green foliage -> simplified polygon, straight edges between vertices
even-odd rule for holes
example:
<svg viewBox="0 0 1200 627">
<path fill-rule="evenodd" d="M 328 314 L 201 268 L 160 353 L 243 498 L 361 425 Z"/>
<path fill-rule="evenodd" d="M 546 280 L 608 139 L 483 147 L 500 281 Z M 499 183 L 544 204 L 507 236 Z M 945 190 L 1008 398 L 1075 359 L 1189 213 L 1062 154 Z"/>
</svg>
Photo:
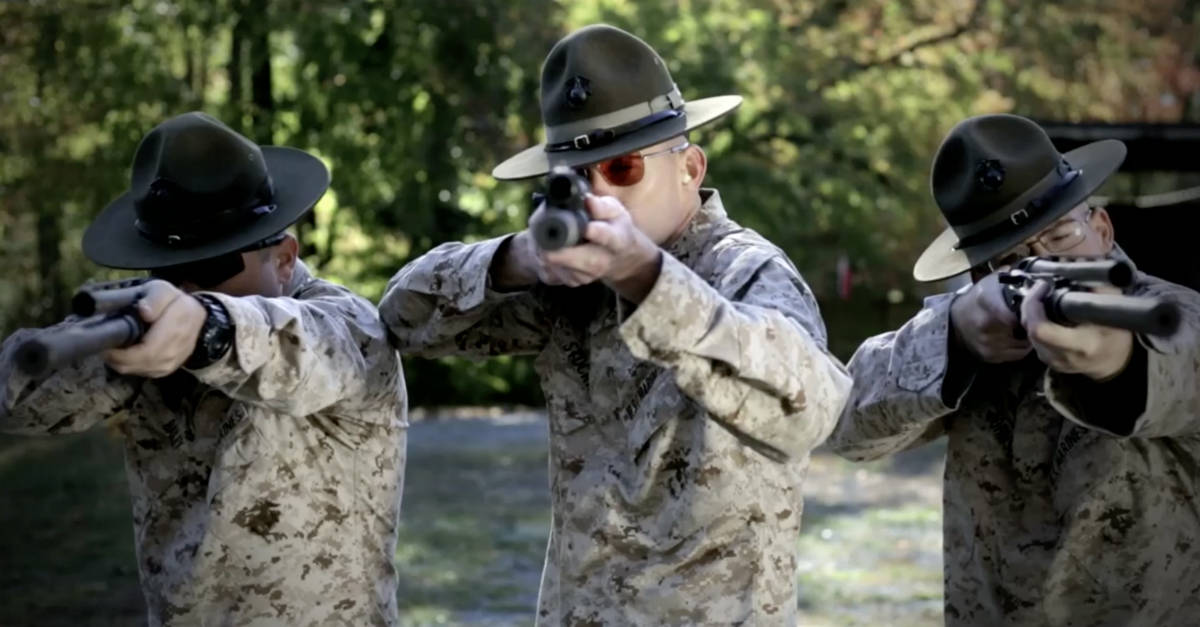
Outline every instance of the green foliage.
<svg viewBox="0 0 1200 627">
<path fill-rule="evenodd" d="M 71 288 L 98 271 L 78 251 L 78 241 L 89 220 L 125 187 L 136 140 L 164 117 L 193 109 L 207 110 L 259 142 L 297 146 L 322 156 L 333 172 L 333 188 L 299 228 L 307 260 L 322 274 L 378 300 L 388 279 L 404 262 L 446 240 L 489 238 L 521 227 L 526 217 L 530 184 L 496 182 L 488 173 L 499 160 L 542 139 L 537 100 L 541 59 L 555 41 L 575 27 L 602 20 L 629 29 L 659 49 L 686 98 L 740 92 L 746 101 L 735 114 L 694 137 L 710 154 L 709 184 L 719 187 L 734 217 L 768 236 L 791 255 L 824 304 L 835 298 L 835 262 L 845 254 L 856 268 L 855 299 L 845 304 L 859 313 L 828 321 L 838 355 L 848 357 L 857 340 L 886 327 L 845 321 L 891 319 L 877 309 L 897 289 L 908 307 L 923 293 L 910 279 L 911 264 L 942 224 L 928 196 L 928 166 L 939 139 L 965 115 L 1008 110 L 1042 119 L 1179 121 L 1193 113 L 1197 66 L 1196 0 L 1029 2 L 1018 0 L 796 0 L 563 1 L 445 0 L 277 0 L 31 0 L 0 3 L 0 231 L 7 244 L 0 255 L 7 272 L 0 290 L 0 331 L 61 317 Z M 414 403 L 540 399 L 528 359 L 485 363 L 409 361 Z"/>
</svg>

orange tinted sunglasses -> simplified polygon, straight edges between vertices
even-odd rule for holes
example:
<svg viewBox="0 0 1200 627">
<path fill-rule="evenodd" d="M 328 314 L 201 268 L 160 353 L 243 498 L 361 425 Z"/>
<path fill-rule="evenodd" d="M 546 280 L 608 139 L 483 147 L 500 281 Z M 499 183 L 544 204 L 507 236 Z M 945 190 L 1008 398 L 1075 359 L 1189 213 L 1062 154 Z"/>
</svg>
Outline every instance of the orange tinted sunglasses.
<svg viewBox="0 0 1200 627">
<path fill-rule="evenodd" d="M 676 154 L 681 152 L 691 145 L 686 139 L 683 143 L 672 147 L 649 153 L 634 152 L 616 157 L 592 165 L 577 167 L 576 172 L 588 179 L 588 170 L 593 168 L 600 172 L 604 179 L 613 185 L 623 187 L 635 185 L 643 179 L 644 173 L 644 159 L 665 154 Z"/>
</svg>

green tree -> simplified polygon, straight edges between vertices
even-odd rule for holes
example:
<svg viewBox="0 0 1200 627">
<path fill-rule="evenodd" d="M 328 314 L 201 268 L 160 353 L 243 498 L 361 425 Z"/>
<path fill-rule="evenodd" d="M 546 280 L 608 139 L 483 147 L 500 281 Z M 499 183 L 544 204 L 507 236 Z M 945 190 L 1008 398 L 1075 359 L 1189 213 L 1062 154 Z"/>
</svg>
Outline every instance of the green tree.
<svg viewBox="0 0 1200 627">
<path fill-rule="evenodd" d="M 1006 111 L 1057 121 L 1195 121 L 1199 80 L 1196 0 L 1025 2 L 1018 0 L 802 0 L 559 1 L 309 0 L 29 0 L 0 3 L 0 217 L 5 277 L 0 294 L 0 330 L 49 322 L 62 315 L 69 290 L 88 276 L 114 274 L 94 267 L 79 254 L 78 240 L 91 218 L 128 185 L 128 166 L 138 139 L 158 121 L 189 109 L 207 110 L 259 142 L 297 146 L 320 155 L 333 171 L 332 189 L 298 228 L 308 264 L 374 300 L 400 265 L 444 240 L 489 238 L 521 227 L 527 216 L 531 183 L 499 183 L 489 176 L 494 163 L 542 139 L 537 90 L 541 60 L 554 42 L 575 27 L 602 20 L 629 29 L 659 49 L 687 98 L 738 92 L 746 101 L 730 119 L 696 133 L 711 157 L 710 184 L 719 187 L 734 217 L 778 243 L 796 262 L 823 303 L 835 352 L 846 358 L 859 340 L 904 318 L 925 290 L 910 279 L 911 263 L 942 225 L 928 194 L 928 165 L 940 139 L 956 121 L 971 114 Z M 540 399 L 528 359 L 499 359 L 477 364 L 456 360 L 408 362 L 414 403 Z M 841 303 L 834 290 L 834 263 L 843 255 L 852 260 L 857 275 L 854 298 Z"/>
</svg>

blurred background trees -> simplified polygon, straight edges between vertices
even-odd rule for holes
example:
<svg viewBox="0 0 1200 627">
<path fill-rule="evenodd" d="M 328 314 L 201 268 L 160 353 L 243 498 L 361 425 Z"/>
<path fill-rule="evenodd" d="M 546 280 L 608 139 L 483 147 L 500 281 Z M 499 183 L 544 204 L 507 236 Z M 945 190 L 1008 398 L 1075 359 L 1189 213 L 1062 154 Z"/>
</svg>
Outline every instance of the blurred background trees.
<svg viewBox="0 0 1200 627">
<path fill-rule="evenodd" d="M 555 41 L 575 27 L 602 20 L 637 33 L 660 51 L 686 98 L 737 92 L 747 99 L 737 113 L 694 137 L 710 155 L 709 184 L 719 188 L 733 217 L 767 235 L 788 252 L 815 290 L 825 313 L 834 352 L 846 359 L 861 339 L 904 320 L 930 288 L 912 283 L 910 265 L 942 225 L 928 193 L 928 165 L 941 137 L 958 119 L 982 112 L 1013 112 L 1045 121 L 1200 122 L 1200 54 L 1196 0 L 1086 0 L 1036 2 L 1016 0 L 597 0 L 586 2 L 539 0 L 368 0 L 329 2 L 310 0 L 21 0 L 0 2 L 0 260 L 0 331 L 48 323 L 64 315 L 71 290 L 89 276 L 110 276 L 83 258 L 77 243 L 91 218 L 127 187 L 129 163 L 140 137 L 165 117 L 190 110 L 206 110 L 261 144 L 292 145 L 319 154 L 334 173 L 332 189 L 299 228 L 306 260 L 320 273 L 377 301 L 388 278 L 406 261 L 447 239 L 477 240 L 521 228 L 535 182 L 499 183 L 488 174 L 496 162 L 541 139 L 537 85 L 542 58 Z M 541 401 L 528 359 L 504 358 L 478 363 L 455 360 L 406 362 L 412 404 Z M 1189 181 L 1160 175 L 1153 184 L 1168 190 Z M 1135 186 L 1127 174 L 1109 189 Z"/>
</svg>

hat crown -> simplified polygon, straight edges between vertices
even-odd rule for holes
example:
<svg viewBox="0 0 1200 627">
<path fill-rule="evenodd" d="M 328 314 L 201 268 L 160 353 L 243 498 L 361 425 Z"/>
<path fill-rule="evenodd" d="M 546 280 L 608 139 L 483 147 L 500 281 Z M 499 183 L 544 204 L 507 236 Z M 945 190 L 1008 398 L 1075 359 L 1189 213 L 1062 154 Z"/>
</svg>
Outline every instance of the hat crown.
<svg viewBox="0 0 1200 627">
<path fill-rule="evenodd" d="M 670 92 L 676 87 L 665 62 L 645 41 L 621 29 L 609 25 L 599 24 L 578 29 L 557 42 L 548 54 L 542 68 L 541 81 L 541 110 L 544 124 L 549 127 L 593 118 L 644 103 Z"/>
<path fill-rule="evenodd" d="M 1017 115 L 997 114 L 973 117 L 961 122 L 951 130 L 939 148 L 932 167 L 931 184 L 934 199 L 950 226 L 966 225 L 991 215 L 1019 199 L 1057 169 L 1063 159 L 1044 130 L 1030 120 Z"/>
<path fill-rule="evenodd" d="M 502 180 L 513 180 L 542 175 L 555 166 L 580 167 L 636 151 L 679 136 L 728 114 L 742 104 L 741 96 L 727 95 L 685 101 L 662 58 L 640 38 L 613 26 L 598 23 L 570 32 L 552 47 L 541 67 L 540 104 L 545 135 L 544 141 L 503 161 L 492 170 L 493 176 Z"/>
<path fill-rule="evenodd" d="M 171 118 L 154 128 L 139 144 L 132 167 L 131 188 L 134 199 L 137 227 L 145 237 L 173 245 L 198 244 L 219 237 L 274 209 L 272 181 L 260 147 L 214 118 L 198 111 Z"/>
</svg>

